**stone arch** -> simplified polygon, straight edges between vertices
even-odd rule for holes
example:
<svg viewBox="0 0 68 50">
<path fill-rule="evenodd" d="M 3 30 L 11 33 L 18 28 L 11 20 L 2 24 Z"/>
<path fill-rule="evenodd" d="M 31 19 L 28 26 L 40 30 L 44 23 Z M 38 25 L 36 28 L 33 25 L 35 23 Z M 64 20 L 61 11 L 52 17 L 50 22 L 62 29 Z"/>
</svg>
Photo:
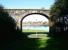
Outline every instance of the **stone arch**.
<svg viewBox="0 0 68 50">
<path fill-rule="evenodd" d="M 22 22 L 24 18 L 30 15 L 36 14 L 41 15 L 47 18 L 48 20 L 49 18 L 50 17 L 45 14 L 41 13 L 30 13 L 28 14 L 23 17 L 22 18 L 20 22 L 20 27 L 22 32 Z"/>
</svg>

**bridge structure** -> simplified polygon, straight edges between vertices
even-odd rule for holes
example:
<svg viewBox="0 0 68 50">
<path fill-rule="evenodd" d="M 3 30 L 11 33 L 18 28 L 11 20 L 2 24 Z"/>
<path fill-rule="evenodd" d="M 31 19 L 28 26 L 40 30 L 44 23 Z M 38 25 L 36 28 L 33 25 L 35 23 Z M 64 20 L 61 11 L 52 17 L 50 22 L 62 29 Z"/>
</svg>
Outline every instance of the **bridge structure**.
<svg viewBox="0 0 68 50">
<path fill-rule="evenodd" d="M 17 23 L 17 26 L 22 29 L 21 26 L 22 28 L 22 23 L 23 19 L 29 15 L 36 14 L 42 15 L 47 18 L 48 18 L 49 22 L 48 26 L 49 25 L 50 26 L 51 25 L 50 22 L 51 24 L 50 19 L 50 10 L 40 9 L 7 9 L 7 11 L 11 16 L 12 17 L 14 18 Z"/>
</svg>

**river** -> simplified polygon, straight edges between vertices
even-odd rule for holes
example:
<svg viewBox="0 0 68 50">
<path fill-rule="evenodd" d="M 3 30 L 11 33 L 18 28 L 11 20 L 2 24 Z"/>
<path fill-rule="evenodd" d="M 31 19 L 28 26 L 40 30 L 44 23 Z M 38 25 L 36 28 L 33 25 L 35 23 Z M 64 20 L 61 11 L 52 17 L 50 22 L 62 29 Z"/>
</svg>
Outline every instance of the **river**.
<svg viewBox="0 0 68 50">
<path fill-rule="evenodd" d="M 47 30 L 45 31 L 49 32 L 49 26 L 23 26 L 22 29 L 28 29 L 32 30 L 30 29 L 35 30 L 45 30 L 43 31 Z"/>
</svg>

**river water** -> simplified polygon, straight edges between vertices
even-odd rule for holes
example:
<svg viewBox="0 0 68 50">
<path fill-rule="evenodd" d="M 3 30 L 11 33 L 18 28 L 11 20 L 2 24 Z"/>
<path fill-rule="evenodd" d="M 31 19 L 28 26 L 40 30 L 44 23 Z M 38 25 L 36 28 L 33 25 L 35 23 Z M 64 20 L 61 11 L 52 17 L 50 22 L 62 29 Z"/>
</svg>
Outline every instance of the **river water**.
<svg viewBox="0 0 68 50">
<path fill-rule="evenodd" d="M 27 29 L 38 30 L 47 30 L 45 31 L 49 32 L 49 26 L 23 26 L 22 29 Z"/>
</svg>

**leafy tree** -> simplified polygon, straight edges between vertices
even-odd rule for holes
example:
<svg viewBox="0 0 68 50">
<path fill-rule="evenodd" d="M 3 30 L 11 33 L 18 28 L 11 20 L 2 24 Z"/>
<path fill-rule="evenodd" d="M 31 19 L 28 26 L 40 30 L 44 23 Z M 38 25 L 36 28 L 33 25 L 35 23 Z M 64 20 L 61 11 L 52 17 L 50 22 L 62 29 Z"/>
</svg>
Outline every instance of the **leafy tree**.
<svg viewBox="0 0 68 50">
<path fill-rule="evenodd" d="M 68 0 L 55 0 L 55 2 L 53 6 L 51 8 L 51 12 L 50 13 L 51 17 L 51 21 L 55 23 L 54 24 L 51 28 L 51 31 L 49 31 L 55 34 L 59 34 L 56 32 L 61 32 L 66 31 L 64 30 L 68 27 L 66 23 L 68 15 L 68 2 L 67 4 Z M 66 19 L 65 20 L 65 18 L 66 18 Z"/>
</svg>

